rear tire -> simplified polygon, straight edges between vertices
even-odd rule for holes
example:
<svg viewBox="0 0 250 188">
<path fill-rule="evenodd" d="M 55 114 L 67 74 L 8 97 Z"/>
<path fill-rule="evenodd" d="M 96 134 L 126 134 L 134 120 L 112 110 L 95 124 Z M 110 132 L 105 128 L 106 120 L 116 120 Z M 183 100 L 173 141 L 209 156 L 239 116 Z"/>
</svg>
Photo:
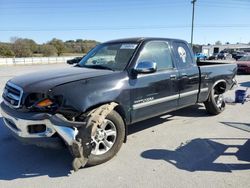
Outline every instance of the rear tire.
<svg viewBox="0 0 250 188">
<path fill-rule="evenodd" d="M 103 153 L 104 152 L 99 152 L 99 154 L 96 152 L 92 150 L 91 154 L 89 157 L 87 164 L 87 166 L 92 166 L 100 164 L 105 162 L 109 160 L 115 156 L 117 154 L 121 147 L 123 143 L 125 136 L 125 125 L 123 120 L 121 116 L 114 110 L 106 117 L 106 119 L 112 126 L 116 126 L 112 129 L 115 130 L 116 133 L 115 140 L 111 148 L 107 151 Z"/>
<path fill-rule="evenodd" d="M 224 111 L 226 104 L 224 100 L 223 94 L 216 93 L 218 92 L 213 88 L 210 93 L 209 96 L 208 100 L 205 102 L 204 103 L 206 110 L 209 114 L 213 115 L 217 115 Z"/>
</svg>

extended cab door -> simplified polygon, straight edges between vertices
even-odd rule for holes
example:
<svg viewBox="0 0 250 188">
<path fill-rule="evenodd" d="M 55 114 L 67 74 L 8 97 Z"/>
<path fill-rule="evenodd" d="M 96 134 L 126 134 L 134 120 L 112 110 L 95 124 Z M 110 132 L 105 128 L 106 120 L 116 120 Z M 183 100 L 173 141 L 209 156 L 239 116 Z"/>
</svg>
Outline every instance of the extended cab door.
<svg viewBox="0 0 250 188">
<path fill-rule="evenodd" d="M 182 107 L 194 104 L 197 102 L 197 97 L 199 90 L 199 71 L 198 67 L 195 62 L 192 53 L 191 55 L 191 50 L 188 45 L 187 43 L 180 41 L 176 41 L 174 42 L 173 43 L 173 52 L 174 50 L 176 64 L 179 72 L 179 90 L 180 92 L 179 107 Z"/>
<path fill-rule="evenodd" d="M 140 62 L 146 61 L 155 62 L 157 63 L 157 70 L 155 73 L 143 74 L 138 74 L 136 78 L 130 80 L 131 92 L 131 102 L 132 110 L 131 112 L 132 122 L 136 122 L 142 120 L 155 116 L 174 109 L 177 107 L 179 97 L 178 82 L 177 78 L 178 76 L 178 72 L 174 66 L 171 51 L 168 42 L 164 41 L 149 41 L 143 47 L 136 62 L 137 65 Z"/>
</svg>

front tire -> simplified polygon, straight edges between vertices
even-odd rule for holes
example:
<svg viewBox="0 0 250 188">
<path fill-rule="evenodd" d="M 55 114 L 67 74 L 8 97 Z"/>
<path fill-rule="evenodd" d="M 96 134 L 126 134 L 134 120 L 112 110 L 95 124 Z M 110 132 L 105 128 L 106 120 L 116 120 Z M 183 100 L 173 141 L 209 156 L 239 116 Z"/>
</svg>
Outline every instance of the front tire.
<svg viewBox="0 0 250 188">
<path fill-rule="evenodd" d="M 92 138 L 93 144 L 93 148 L 90 156 L 89 157 L 87 165 L 90 166 L 98 165 L 107 161 L 114 157 L 117 154 L 121 147 L 123 143 L 125 136 L 125 125 L 123 120 L 121 116 L 114 110 L 106 117 L 106 118 L 104 122 L 101 126 L 99 126 L 96 132 Z"/>
<path fill-rule="evenodd" d="M 208 100 L 205 102 L 204 102 L 206 110 L 209 114 L 213 115 L 217 115 L 224 111 L 226 104 L 224 100 L 223 94 L 219 93 L 213 88 L 210 93 L 209 96 Z"/>
</svg>

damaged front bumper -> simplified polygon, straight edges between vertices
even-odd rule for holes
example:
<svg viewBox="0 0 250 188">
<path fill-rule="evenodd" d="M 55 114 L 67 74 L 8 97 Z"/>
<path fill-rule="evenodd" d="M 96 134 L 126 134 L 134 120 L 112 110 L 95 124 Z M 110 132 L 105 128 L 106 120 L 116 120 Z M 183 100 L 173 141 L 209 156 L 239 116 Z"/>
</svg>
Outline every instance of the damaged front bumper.
<svg viewBox="0 0 250 188">
<path fill-rule="evenodd" d="M 53 115 L 45 113 L 18 112 L 8 106 L 3 102 L 1 104 L 1 113 L 3 117 L 3 120 L 6 126 L 11 130 L 15 137 L 16 137 L 24 143 L 33 144 L 40 146 L 47 147 L 60 147 L 62 144 L 61 139 L 67 144 L 65 145 L 71 146 L 75 139 L 78 132 L 79 131 L 75 128 L 83 125 L 78 122 L 72 122 L 65 119 L 62 115 L 58 114 Z"/>
<path fill-rule="evenodd" d="M 1 112 L 6 126 L 19 138 L 29 140 L 31 144 L 36 144 L 38 142 L 34 142 L 34 139 L 40 139 L 38 145 L 41 146 L 42 139 L 50 139 L 59 136 L 65 142 L 74 158 L 72 165 L 74 171 L 76 171 L 87 164 L 88 160 L 93 148 L 92 136 L 96 133 L 97 127 L 103 123 L 106 117 L 117 105 L 117 103 L 112 102 L 108 104 L 105 104 L 89 112 L 86 118 L 86 122 L 77 122 L 69 121 L 63 116 L 59 114 L 52 115 L 47 113 L 20 112 L 11 108 L 3 102 L 1 104 Z M 49 141 L 46 142 L 49 144 Z"/>
</svg>

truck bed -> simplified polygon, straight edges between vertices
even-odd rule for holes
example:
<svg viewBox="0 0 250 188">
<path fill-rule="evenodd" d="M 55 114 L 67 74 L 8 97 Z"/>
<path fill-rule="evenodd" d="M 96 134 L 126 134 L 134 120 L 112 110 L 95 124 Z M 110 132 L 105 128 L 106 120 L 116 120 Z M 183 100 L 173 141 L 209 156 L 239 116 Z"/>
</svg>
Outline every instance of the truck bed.
<svg viewBox="0 0 250 188">
<path fill-rule="evenodd" d="M 219 62 L 215 62 L 201 61 L 202 62 L 197 62 L 197 65 L 200 66 L 208 66 L 219 65 L 217 66 L 221 65 L 224 65 L 233 64 L 235 63 L 231 63 Z"/>
<path fill-rule="evenodd" d="M 231 63 L 205 62 L 197 62 L 198 67 L 200 72 L 200 89 L 208 88 L 212 88 L 213 84 L 220 80 L 225 80 L 226 82 L 227 87 L 226 90 L 231 89 L 232 85 L 233 87 L 234 82 L 233 78 L 234 78 L 237 72 L 237 67 L 235 63 Z M 210 91 L 209 89 L 207 92 L 203 92 L 203 93 L 199 95 L 199 97 L 198 101 L 201 102 L 208 98 L 207 97 Z"/>
</svg>

